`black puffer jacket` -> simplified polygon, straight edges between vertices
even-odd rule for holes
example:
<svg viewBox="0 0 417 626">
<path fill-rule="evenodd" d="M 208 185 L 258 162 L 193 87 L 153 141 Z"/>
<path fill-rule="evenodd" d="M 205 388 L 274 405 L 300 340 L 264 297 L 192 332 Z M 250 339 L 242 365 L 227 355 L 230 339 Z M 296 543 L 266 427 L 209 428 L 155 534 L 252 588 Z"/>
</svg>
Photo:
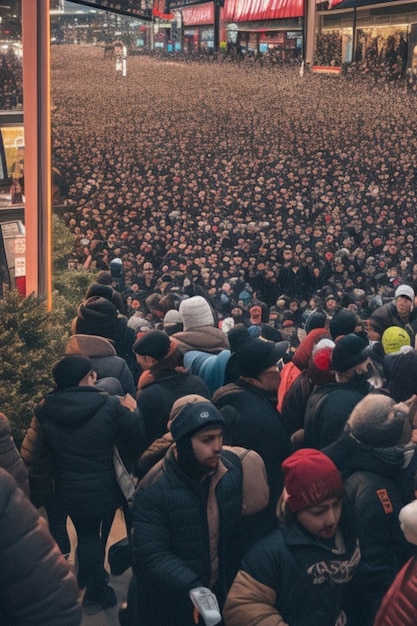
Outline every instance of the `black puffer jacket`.
<svg viewBox="0 0 417 626">
<path fill-rule="evenodd" d="M 305 415 L 305 422 L 304 447 L 320 449 L 331 444 L 339 437 L 343 430 L 347 420 L 353 409 L 369 391 L 369 386 L 366 380 L 354 379 L 344 383 L 335 382 L 316 386 L 308 398 Z"/>
<path fill-rule="evenodd" d="M 4 470 L 0 468 L 0 625 L 6 626 L 80 626 L 82 617 L 81 605 L 78 601 L 79 590 L 74 576 L 48 531 L 46 521 L 39 514 L 16 484 L 13 478 Z"/>
<path fill-rule="evenodd" d="M 245 555 L 240 569 L 229 592 L 224 611 L 225 623 L 229 626 L 239 626 L 251 624 L 261 624 L 277 626 L 334 626 L 347 623 L 339 616 L 343 608 L 343 594 L 349 582 L 354 575 L 360 559 L 359 543 L 352 531 L 348 511 L 343 511 L 339 527 L 339 536 L 343 537 L 338 549 L 319 539 L 307 531 L 297 522 L 283 522 L 271 533 L 259 542 Z M 355 626 L 362 626 L 362 622 L 354 622 Z"/>
<path fill-rule="evenodd" d="M 142 453 L 143 439 L 141 421 L 137 412 L 132 412 L 121 405 L 118 398 L 111 396 L 93 386 L 79 386 L 56 391 L 46 396 L 35 410 L 35 414 L 22 446 L 22 456 L 29 469 L 30 476 L 35 475 L 49 451 L 50 451 L 55 494 L 58 503 L 62 505 L 69 515 L 71 512 L 108 511 L 123 504 L 123 497 L 116 481 L 112 458 L 114 445 L 117 445 L 124 459 L 137 457 Z"/>
<path fill-rule="evenodd" d="M 66 347 L 66 354 L 81 354 L 89 357 L 92 362 L 94 371 L 97 373 L 97 378 L 113 377 L 119 380 L 123 390 L 124 394 L 128 393 L 134 397 L 136 392 L 136 389 L 132 373 L 127 364 L 125 359 L 117 356 L 116 351 L 110 340 L 103 337 L 83 334 L 77 334 L 70 337 Z"/>
<path fill-rule="evenodd" d="M 177 343 L 183 353 L 192 350 L 197 350 L 213 354 L 219 354 L 222 350 L 229 349 L 229 343 L 226 334 L 219 329 L 211 326 L 204 326 L 192 329 L 173 334 L 172 337 Z"/>
<path fill-rule="evenodd" d="M 134 570 L 138 583 L 138 596 L 141 619 L 148 626 L 190 626 L 194 625 L 192 604 L 188 596 L 189 590 L 200 585 L 209 587 L 211 567 L 209 544 L 208 517 L 212 509 L 207 505 L 209 481 L 194 480 L 182 471 L 175 458 L 175 449 L 171 447 L 162 462 L 153 468 L 141 482 L 136 495 L 133 511 L 133 530 Z M 245 544 L 249 545 L 255 537 L 246 535 L 242 512 L 242 461 L 234 452 L 223 450 L 221 460 L 226 471 L 221 473 L 215 488 L 215 496 L 219 508 L 218 579 L 213 589 L 221 606 L 236 572 Z M 267 504 L 268 496 L 267 492 L 263 506 Z M 262 491 L 262 484 L 257 489 Z"/>
</svg>

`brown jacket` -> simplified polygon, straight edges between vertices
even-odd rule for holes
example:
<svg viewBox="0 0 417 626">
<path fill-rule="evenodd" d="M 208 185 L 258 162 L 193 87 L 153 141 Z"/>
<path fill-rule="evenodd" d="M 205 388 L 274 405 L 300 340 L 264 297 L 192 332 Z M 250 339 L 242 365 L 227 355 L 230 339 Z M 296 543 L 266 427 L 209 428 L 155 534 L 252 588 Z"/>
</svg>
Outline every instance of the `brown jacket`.
<svg viewBox="0 0 417 626">
<path fill-rule="evenodd" d="M 227 336 L 224 332 L 217 328 L 209 326 L 204 326 L 187 331 L 183 331 L 175 334 L 172 337 L 177 343 L 182 352 L 184 353 L 191 350 L 195 350 L 205 352 L 212 354 L 218 354 L 224 350 L 229 348 L 229 344 Z"/>
</svg>

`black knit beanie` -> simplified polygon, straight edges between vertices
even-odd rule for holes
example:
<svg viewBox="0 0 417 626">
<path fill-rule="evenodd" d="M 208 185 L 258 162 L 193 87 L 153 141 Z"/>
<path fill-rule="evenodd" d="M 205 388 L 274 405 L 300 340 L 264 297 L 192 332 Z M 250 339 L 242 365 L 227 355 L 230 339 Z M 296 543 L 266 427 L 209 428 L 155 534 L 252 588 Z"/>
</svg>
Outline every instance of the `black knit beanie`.
<svg viewBox="0 0 417 626">
<path fill-rule="evenodd" d="M 89 372 L 93 370 L 93 365 L 91 360 L 87 356 L 73 354 L 75 355 L 67 355 L 60 359 L 54 366 L 52 372 L 54 380 L 58 388 L 61 389 L 78 386 L 80 382 Z"/>
<path fill-rule="evenodd" d="M 137 354 L 143 356 L 149 356 L 159 361 L 163 359 L 167 355 L 170 348 L 171 342 L 170 338 L 164 331 L 154 330 L 142 334 L 133 345 L 133 351 Z"/>
</svg>

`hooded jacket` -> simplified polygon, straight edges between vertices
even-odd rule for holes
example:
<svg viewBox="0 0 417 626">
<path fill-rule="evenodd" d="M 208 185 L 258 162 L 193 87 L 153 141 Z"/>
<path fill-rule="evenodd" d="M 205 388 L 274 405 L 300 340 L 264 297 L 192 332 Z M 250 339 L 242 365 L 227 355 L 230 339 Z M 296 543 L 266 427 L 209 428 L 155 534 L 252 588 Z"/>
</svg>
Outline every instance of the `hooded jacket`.
<svg viewBox="0 0 417 626">
<path fill-rule="evenodd" d="M 113 342 L 117 355 L 125 359 L 134 376 L 136 373 L 136 361 L 132 352 L 132 348 L 136 338 L 134 330 L 127 325 L 127 318 L 123 316 L 119 315 L 117 308 L 110 302 L 101 296 L 92 296 L 79 305 L 77 317 L 72 321 L 71 334 L 78 334 L 95 335 L 107 338 Z"/>
<path fill-rule="evenodd" d="M 411 341 L 411 345 L 414 345 L 417 326 L 417 309 L 415 309 L 410 312 L 409 321 L 406 323 L 402 320 L 398 314 L 395 301 L 384 304 L 375 310 L 370 316 L 369 320 L 382 336 L 383 332 L 388 328 L 392 326 L 398 326 L 404 329 L 409 333 Z"/>
<path fill-rule="evenodd" d="M 139 391 L 137 397 L 138 409 L 143 420 L 145 431 L 145 438 L 144 442 L 147 447 L 166 432 L 168 420 L 172 406 L 177 399 L 188 394 L 197 394 L 209 398 L 210 394 L 206 385 L 200 377 L 190 374 L 186 371 L 178 371 L 170 369 L 158 371 L 158 376 L 149 384 Z"/>
<path fill-rule="evenodd" d="M 329 445 L 335 441 L 342 432 L 349 416 L 355 406 L 369 391 L 369 386 L 366 380 L 359 379 L 353 379 L 348 382 L 340 383 L 336 382 L 319 385 L 314 388 L 307 401 L 304 426 L 305 430 L 304 439 L 304 446 L 319 449 Z"/>
<path fill-rule="evenodd" d="M 45 397 L 35 410 L 35 414 L 22 445 L 22 456 L 29 470 L 31 485 L 36 490 L 36 478 L 48 462 L 54 483 L 54 491 L 57 502 L 68 514 L 74 513 L 100 511 L 106 512 L 122 505 L 124 500 L 116 479 L 113 463 L 113 446 L 116 445 L 124 459 L 138 457 L 142 451 L 143 438 L 141 421 L 137 412 L 132 412 L 121 405 L 117 397 L 111 396 L 93 386 L 78 386 L 52 392 Z"/>
<path fill-rule="evenodd" d="M 183 353 L 184 353 L 190 350 L 194 350 L 216 354 L 220 353 L 221 351 L 229 348 L 229 343 L 226 334 L 221 330 L 212 326 L 203 326 L 201 327 L 173 334 L 172 337 L 177 343 Z"/>
<path fill-rule="evenodd" d="M 213 395 L 212 402 L 221 412 L 226 422 L 226 427 L 224 433 L 224 442 L 230 445 L 236 445 L 255 450 L 262 458 L 265 464 L 272 498 L 277 499 L 282 490 L 283 484 L 283 476 L 281 468 L 282 461 L 292 453 L 292 446 L 289 433 L 274 405 L 274 399 L 271 400 L 269 393 L 239 378 L 238 383 L 231 383 L 222 387 Z"/>
</svg>

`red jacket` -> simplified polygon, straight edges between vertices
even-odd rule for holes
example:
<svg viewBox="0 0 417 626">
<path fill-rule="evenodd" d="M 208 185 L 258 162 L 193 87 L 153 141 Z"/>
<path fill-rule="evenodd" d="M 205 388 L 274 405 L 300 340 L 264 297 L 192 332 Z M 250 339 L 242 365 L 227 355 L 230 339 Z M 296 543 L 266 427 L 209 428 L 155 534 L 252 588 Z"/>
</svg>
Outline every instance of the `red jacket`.
<svg viewBox="0 0 417 626">
<path fill-rule="evenodd" d="M 375 619 L 374 626 L 415 626 L 417 623 L 417 606 L 416 602 L 417 592 L 417 555 L 409 559 L 397 575 L 388 591 L 383 599 Z"/>
</svg>

